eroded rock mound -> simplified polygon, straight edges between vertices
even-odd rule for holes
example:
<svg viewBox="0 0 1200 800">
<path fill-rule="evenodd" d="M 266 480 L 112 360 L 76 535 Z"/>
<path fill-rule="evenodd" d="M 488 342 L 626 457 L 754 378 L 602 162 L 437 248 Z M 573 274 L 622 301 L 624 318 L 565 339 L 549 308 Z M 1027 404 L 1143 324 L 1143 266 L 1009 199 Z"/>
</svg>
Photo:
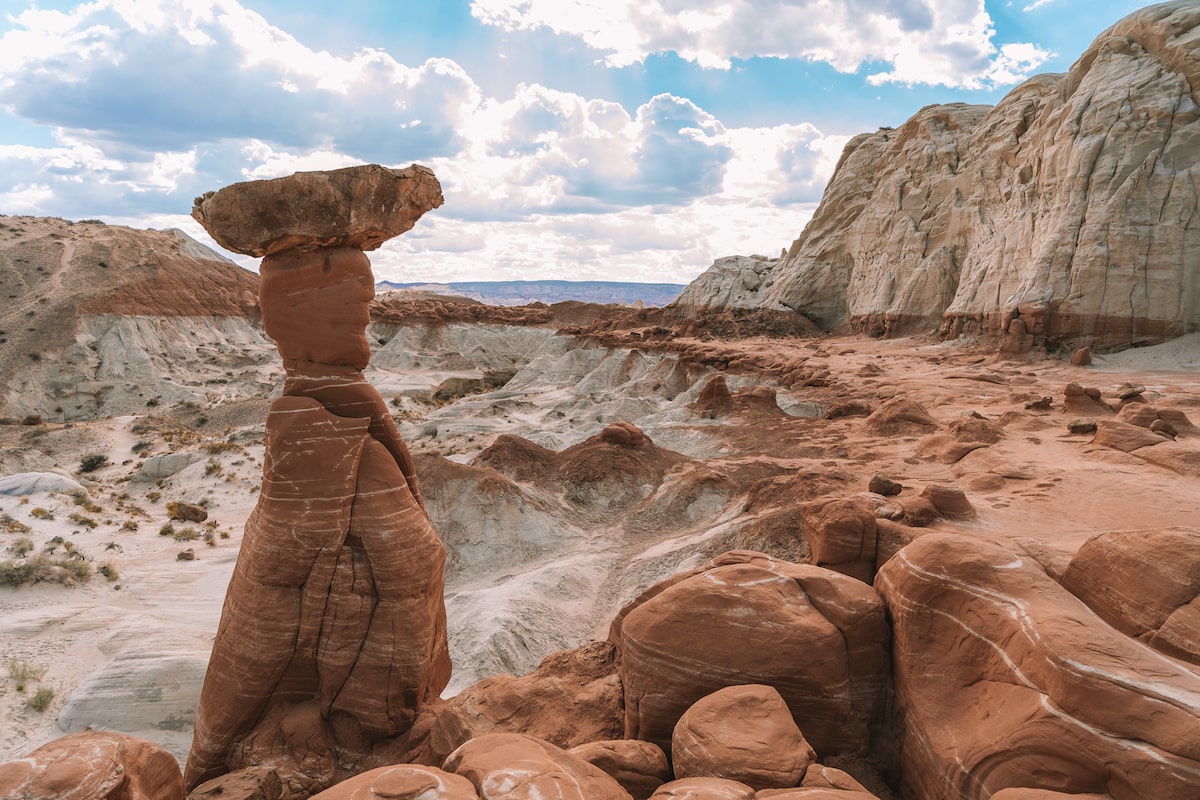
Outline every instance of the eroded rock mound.
<svg viewBox="0 0 1200 800">
<path fill-rule="evenodd" d="M 363 773 L 340 783 L 314 796 L 310 800 L 413 800 L 480 800 L 472 782 L 461 776 L 445 772 L 439 768 L 413 765 L 384 766 Z"/>
<path fill-rule="evenodd" d="M 519 734 L 490 734 L 473 739 L 459 748 L 446 759 L 445 769 L 467 778 L 474 785 L 482 800 L 534 800 L 538 798 L 554 798 L 558 800 L 632 800 L 631 796 L 611 777 L 601 769 L 582 759 L 539 739 Z"/>
</svg>

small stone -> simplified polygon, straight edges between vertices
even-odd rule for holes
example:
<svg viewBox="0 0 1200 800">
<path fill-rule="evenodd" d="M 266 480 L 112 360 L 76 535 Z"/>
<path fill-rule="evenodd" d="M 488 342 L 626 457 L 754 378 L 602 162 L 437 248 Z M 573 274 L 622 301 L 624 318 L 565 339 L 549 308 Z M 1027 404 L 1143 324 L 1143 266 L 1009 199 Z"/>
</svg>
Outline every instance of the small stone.
<svg viewBox="0 0 1200 800">
<path fill-rule="evenodd" d="M 1086 346 L 1076 350 L 1070 360 L 1070 364 L 1074 366 L 1088 366 L 1093 363 L 1092 354 L 1090 346 Z"/>
<path fill-rule="evenodd" d="M 187 548 L 177 554 L 177 560 L 184 561 L 188 561 L 195 560 L 196 556 L 193 548 Z"/>
<path fill-rule="evenodd" d="M 1094 433 L 1097 428 L 1097 419 L 1090 417 L 1072 419 L 1068 424 L 1068 431 L 1072 434 L 1087 434 Z"/>
<path fill-rule="evenodd" d="M 1173 439 L 1177 437 L 1178 433 L 1174 426 L 1165 420 L 1161 419 L 1157 419 L 1151 423 L 1149 427 L 1152 432 L 1159 433 Z"/>
<path fill-rule="evenodd" d="M 887 497 L 894 496 L 900 493 L 904 486 L 881 473 L 876 473 L 870 480 L 868 488 L 869 491 Z"/>
<path fill-rule="evenodd" d="M 975 509 L 969 501 L 962 489 L 956 486 L 940 484 L 930 484 L 921 492 L 922 496 L 930 500 L 942 516 L 952 519 L 968 519 L 975 516 Z"/>
<path fill-rule="evenodd" d="M 1027 402 L 1024 407 L 1027 410 L 1049 410 L 1052 406 L 1053 401 L 1051 396 L 1044 396 L 1039 399 Z"/>
<path fill-rule="evenodd" d="M 1123 401 L 1138 396 L 1146 391 L 1146 386 L 1136 383 L 1128 382 L 1121 385 L 1116 391 L 1116 396 Z"/>
</svg>

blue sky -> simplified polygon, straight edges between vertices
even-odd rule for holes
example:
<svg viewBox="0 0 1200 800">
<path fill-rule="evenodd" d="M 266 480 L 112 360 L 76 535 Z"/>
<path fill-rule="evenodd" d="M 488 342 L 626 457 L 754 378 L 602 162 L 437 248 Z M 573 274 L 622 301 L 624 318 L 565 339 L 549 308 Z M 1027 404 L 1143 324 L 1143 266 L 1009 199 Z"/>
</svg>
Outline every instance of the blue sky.
<svg viewBox="0 0 1200 800">
<path fill-rule="evenodd" d="M 194 196 L 238 181 L 371 162 L 401 167 L 415 161 L 431 166 L 442 181 L 446 204 L 371 256 L 379 279 L 423 281 L 560 278 L 688 282 L 721 255 L 776 254 L 801 233 L 849 136 L 900 124 L 925 104 L 948 102 L 993 103 L 1031 74 L 1065 71 L 1099 33 L 1142 4 L 1109 0 L 845 0 L 338 0 L 95 0 L 90 3 L 0 0 L 0 213 L 92 218 L 138 227 L 178 227 L 206 239 L 188 215 Z"/>
</svg>

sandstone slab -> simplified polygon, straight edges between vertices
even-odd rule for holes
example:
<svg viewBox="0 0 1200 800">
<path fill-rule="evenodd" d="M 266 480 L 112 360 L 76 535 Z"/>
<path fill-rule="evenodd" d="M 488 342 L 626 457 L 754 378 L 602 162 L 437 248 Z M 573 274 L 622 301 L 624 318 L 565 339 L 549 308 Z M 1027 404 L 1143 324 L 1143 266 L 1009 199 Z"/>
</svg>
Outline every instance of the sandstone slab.
<svg viewBox="0 0 1200 800">
<path fill-rule="evenodd" d="M 234 252 L 260 257 L 295 247 L 309 248 L 347 246 L 362 250 L 373 250 L 387 240 L 408 231 L 424 213 L 443 204 L 441 188 L 431 169 L 416 164 L 399 171 L 378 165 L 362 165 L 337 170 L 297 173 L 281 178 L 237 183 L 198 198 L 191 213 L 220 245 Z"/>
</svg>

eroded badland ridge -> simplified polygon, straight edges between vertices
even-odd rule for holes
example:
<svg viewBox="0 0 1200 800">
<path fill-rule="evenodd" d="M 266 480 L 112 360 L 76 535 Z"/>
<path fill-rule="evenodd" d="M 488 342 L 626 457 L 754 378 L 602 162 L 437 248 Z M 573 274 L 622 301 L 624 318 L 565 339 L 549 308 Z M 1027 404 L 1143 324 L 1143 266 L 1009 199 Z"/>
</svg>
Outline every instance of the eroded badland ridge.
<svg viewBox="0 0 1200 800">
<path fill-rule="evenodd" d="M 0 763 L 0 798 L 183 798 L 185 756 L 192 798 L 588 798 L 847 800 L 1193 800 L 1200 795 L 1200 353 L 1196 315 L 1196 58 L 1200 5 L 1174 2 L 1140 11 L 1103 34 L 1067 75 L 1032 79 L 994 108 L 929 107 L 900 128 L 852 140 L 814 219 L 782 258 L 723 258 L 668 309 L 631 309 L 576 303 L 497 308 L 466 299 L 395 293 L 367 300 L 369 236 L 395 235 L 441 201 L 428 169 L 353 168 L 374 191 L 417 200 L 394 224 L 301 231 L 258 230 L 246 240 L 265 251 L 263 280 L 177 233 L 0 216 L 0 418 L 0 672 Z M 347 176 L 346 170 L 239 186 L 246 206 Z M 325 313 L 326 297 L 366 335 L 313 336 L 306 317 Z M 235 204 L 222 231 L 256 220 Z M 410 177 L 421 189 L 387 188 Z"/>
</svg>

